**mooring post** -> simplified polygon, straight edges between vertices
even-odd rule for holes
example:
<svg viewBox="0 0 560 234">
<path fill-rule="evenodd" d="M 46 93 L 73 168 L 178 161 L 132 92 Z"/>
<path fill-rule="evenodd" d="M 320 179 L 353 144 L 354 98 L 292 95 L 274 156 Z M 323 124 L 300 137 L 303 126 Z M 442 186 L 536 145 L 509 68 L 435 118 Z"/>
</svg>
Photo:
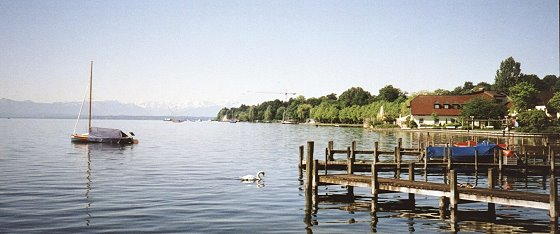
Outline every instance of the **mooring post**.
<svg viewBox="0 0 560 234">
<path fill-rule="evenodd" d="M 430 143 L 430 139 L 429 141 L 430 137 L 430 133 L 428 132 L 427 131 L 427 135 L 425 139 L 426 145 L 431 146 L 432 146 Z"/>
<path fill-rule="evenodd" d="M 352 142 L 352 147 L 347 147 L 347 173 L 349 174 L 353 174 L 353 168 L 354 160 L 353 155 L 353 150 L 355 147 L 355 141 Z M 354 195 L 354 190 L 353 186 L 347 186 L 347 192 L 348 196 L 353 197 Z"/>
<path fill-rule="evenodd" d="M 453 169 L 452 160 L 453 162 L 452 157 L 452 148 L 448 147 L 446 148 L 447 150 L 447 169 L 448 171 Z"/>
<path fill-rule="evenodd" d="M 319 182 L 318 167 L 319 163 L 317 159 L 316 159 L 314 160 L 313 161 L 313 194 L 312 201 L 314 209 L 314 212 L 312 213 L 316 213 L 317 212 L 318 202 L 318 190 Z"/>
<path fill-rule="evenodd" d="M 492 190 L 493 188 L 494 190 L 494 183 L 495 179 L 493 171 L 494 171 L 494 169 L 490 167 L 489 169 L 488 167 L 488 188 Z M 489 216 L 493 219 L 495 218 L 495 204 L 493 203 L 488 203 L 488 212 Z"/>
<path fill-rule="evenodd" d="M 458 212 L 459 194 L 457 187 L 457 176 L 456 171 L 453 169 L 449 171 L 450 183 L 450 220 L 452 224 L 453 229 L 454 228 L 459 220 L 458 216 Z"/>
<path fill-rule="evenodd" d="M 333 161 L 334 159 L 334 154 L 333 150 L 334 146 L 334 142 L 332 140 L 328 142 L 328 147 L 329 151 L 328 156 L 328 160 Z"/>
<path fill-rule="evenodd" d="M 329 162 L 328 158 L 329 152 L 328 148 L 329 147 L 325 148 L 325 155 L 324 170 L 324 174 L 327 175 L 328 173 L 328 160 Z"/>
<path fill-rule="evenodd" d="M 299 162 L 298 166 L 299 172 L 299 178 L 301 179 L 303 175 L 303 171 L 302 173 L 303 167 L 304 150 L 304 146 L 302 144 L 299 148 Z"/>
<path fill-rule="evenodd" d="M 313 162 L 314 142 L 312 141 L 308 141 L 307 144 L 306 166 L 306 170 L 305 191 L 305 199 L 306 211 L 311 212 L 313 204 L 312 198 L 313 196 Z"/>
<path fill-rule="evenodd" d="M 449 198 L 444 196 L 441 196 L 439 200 L 439 211 L 440 217 L 441 219 L 445 219 L 449 205 Z"/>
<path fill-rule="evenodd" d="M 555 158 L 553 152 L 550 158 L 550 202 L 549 200 L 550 208 L 549 213 L 551 225 L 553 231 L 556 229 L 558 225 L 558 213 L 557 182 L 555 176 Z"/>
<path fill-rule="evenodd" d="M 475 172 L 478 172 L 478 151 L 475 147 L 474 156 L 474 161 L 475 159 L 474 164 Z"/>
<path fill-rule="evenodd" d="M 379 142 L 375 141 L 377 142 L 374 142 L 374 147 L 373 160 L 375 163 L 379 162 Z"/>
<path fill-rule="evenodd" d="M 414 176 L 415 178 L 414 170 L 415 164 L 413 163 L 409 163 L 408 173 L 409 177 L 409 181 L 414 182 Z M 408 200 L 412 209 L 416 208 L 415 207 L 415 194 L 413 193 L 409 193 L 408 196 Z"/>
<path fill-rule="evenodd" d="M 347 150 L 347 173 L 349 174 L 353 174 L 353 168 L 354 160 L 353 147 L 348 147 Z M 354 143 L 353 144 L 354 146 Z"/>
<path fill-rule="evenodd" d="M 398 138 L 397 147 L 398 145 L 399 151 L 402 150 L 402 138 Z"/>
<path fill-rule="evenodd" d="M 373 213 L 377 212 L 378 208 L 378 197 L 379 191 L 378 172 L 378 167 L 376 162 L 374 160 L 371 165 L 371 171 L 372 175 L 371 182 L 371 191 L 372 195 L 371 208 L 371 212 Z"/>
<path fill-rule="evenodd" d="M 503 168 L 503 151 L 500 149 L 498 152 L 498 158 L 499 156 L 498 160 L 499 174 L 501 175 L 503 171 L 502 172 Z"/>
<path fill-rule="evenodd" d="M 396 165 L 395 174 L 395 178 L 400 179 L 401 167 L 401 156 L 400 151 L 398 146 L 396 146 L 395 149 L 395 161 Z"/>
</svg>

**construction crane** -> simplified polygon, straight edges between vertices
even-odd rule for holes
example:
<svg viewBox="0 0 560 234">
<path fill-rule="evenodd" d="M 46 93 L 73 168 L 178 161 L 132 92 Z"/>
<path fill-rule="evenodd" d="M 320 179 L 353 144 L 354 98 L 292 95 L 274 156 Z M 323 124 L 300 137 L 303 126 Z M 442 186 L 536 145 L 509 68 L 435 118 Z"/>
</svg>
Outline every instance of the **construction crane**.
<svg viewBox="0 0 560 234">
<path fill-rule="evenodd" d="M 285 98 L 284 98 L 287 103 L 288 99 L 288 96 L 290 96 L 298 94 L 294 92 L 270 92 L 258 91 L 253 93 L 266 94 L 277 94 L 284 95 Z M 287 123 L 291 123 L 293 122 L 287 121 L 286 122 L 285 117 L 286 111 L 283 112 L 282 122 L 283 124 Z"/>
</svg>

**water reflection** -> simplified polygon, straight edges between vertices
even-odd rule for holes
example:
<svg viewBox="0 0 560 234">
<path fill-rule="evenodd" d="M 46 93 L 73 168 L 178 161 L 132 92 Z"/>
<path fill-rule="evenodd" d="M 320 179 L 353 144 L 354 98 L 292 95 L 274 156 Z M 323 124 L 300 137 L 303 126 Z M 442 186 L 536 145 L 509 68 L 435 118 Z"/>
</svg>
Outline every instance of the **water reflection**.
<svg viewBox="0 0 560 234">
<path fill-rule="evenodd" d="M 94 152 L 106 151 L 113 152 L 117 152 L 128 149 L 134 147 L 131 145 L 123 145 L 101 144 L 81 144 L 73 143 L 74 149 L 81 151 L 83 151 L 85 158 L 86 165 L 85 172 L 85 194 L 84 192 L 85 200 L 85 210 L 86 216 L 85 221 L 86 227 L 90 226 L 94 217 L 92 214 L 92 208 L 93 198 L 90 196 L 94 186 L 92 164 L 92 156 Z"/>
</svg>

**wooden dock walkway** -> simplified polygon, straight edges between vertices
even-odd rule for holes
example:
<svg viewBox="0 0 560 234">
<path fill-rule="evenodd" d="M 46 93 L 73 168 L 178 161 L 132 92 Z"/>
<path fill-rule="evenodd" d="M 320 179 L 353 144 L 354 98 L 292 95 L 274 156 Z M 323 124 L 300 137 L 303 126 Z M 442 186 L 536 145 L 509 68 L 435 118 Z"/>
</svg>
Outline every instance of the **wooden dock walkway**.
<svg viewBox="0 0 560 234">
<path fill-rule="evenodd" d="M 543 194 L 520 191 L 503 190 L 495 188 L 495 170 L 499 172 L 501 179 L 501 172 L 508 170 L 527 170 L 529 165 L 504 165 L 503 160 L 499 158 L 499 163 L 472 163 L 454 164 L 449 156 L 445 157 L 447 161 L 439 163 L 427 163 L 427 157 L 423 157 L 424 161 L 420 163 L 420 168 L 426 170 L 430 168 L 440 168 L 444 173 L 444 183 L 438 183 L 423 181 L 416 181 L 414 176 L 418 163 L 403 163 L 401 157 L 404 152 L 413 152 L 409 150 L 403 150 L 400 142 L 393 152 L 387 152 L 394 154 L 394 163 L 380 163 L 379 159 L 378 142 L 374 143 L 374 151 L 357 151 L 355 142 L 344 151 L 347 155 L 346 160 L 334 160 L 333 154 L 343 151 L 334 151 L 330 141 L 325 152 L 325 159 L 321 164 L 318 160 L 313 158 L 314 142 L 310 141 L 307 145 L 307 153 L 304 161 L 304 147 L 300 146 L 300 156 L 299 167 L 302 171 L 305 167 L 305 191 L 306 215 L 311 213 L 314 208 L 316 214 L 319 201 L 318 186 L 333 185 L 347 186 L 349 196 L 353 196 L 355 187 L 371 188 L 371 213 L 378 212 L 378 194 L 388 192 L 394 192 L 407 193 L 411 207 L 415 207 L 415 194 L 439 197 L 440 214 L 443 218 L 448 213 L 452 231 L 456 231 L 460 220 L 458 216 L 458 204 L 466 202 L 483 202 L 488 203 L 488 213 L 495 218 L 495 204 L 548 210 L 551 230 L 554 234 L 558 229 L 558 207 L 555 153 L 551 153 L 547 158 L 548 165 L 534 165 L 530 168 L 539 170 L 547 167 L 544 173 L 550 172 L 550 194 Z M 488 174 L 488 188 L 479 188 L 464 186 L 457 180 L 457 169 L 463 166 L 477 170 L 486 169 Z M 379 178 L 379 172 L 384 169 L 395 170 L 397 178 Z M 355 162 L 357 153 L 371 154 L 372 160 Z M 406 168 L 408 172 L 408 180 L 400 179 L 400 171 Z M 341 174 L 329 174 L 329 170 L 347 170 Z M 418 150 L 416 155 L 425 156 L 425 152 Z M 358 170 L 371 173 L 369 174 L 355 174 Z M 309 224 L 310 217 L 306 217 L 305 222 Z M 324 174 L 318 174 L 322 167 Z"/>
</svg>

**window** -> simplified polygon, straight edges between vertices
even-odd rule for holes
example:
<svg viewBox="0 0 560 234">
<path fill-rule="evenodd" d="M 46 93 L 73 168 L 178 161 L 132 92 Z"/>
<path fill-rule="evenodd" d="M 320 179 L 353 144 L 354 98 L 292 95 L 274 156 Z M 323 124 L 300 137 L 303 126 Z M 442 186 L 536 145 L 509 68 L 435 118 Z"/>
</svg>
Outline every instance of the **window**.
<svg viewBox="0 0 560 234">
<path fill-rule="evenodd" d="M 453 108 L 456 109 L 461 109 L 460 106 L 460 104 L 452 104 Z"/>
<path fill-rule="evenodd" d="M 434 119 L 434 124 L 439 124 L 439 119 Z"/>
<path fill-rule="evenodd" d="M 444 109 L 450 109 L 450 105 L 448 104 L 444 104 Z"/>
<path fill-rule="evenodd" d="M 434 104 L 434 109 L 440 109 L 440 105 L 441 104 L 438 103 Z"/>
<path fill-rule="evenodd" d="M 421 125 L 424 121 L 424 119 L 422 118 L 421 119 L 420 117 L 419 122 Z"/>
</svg>

